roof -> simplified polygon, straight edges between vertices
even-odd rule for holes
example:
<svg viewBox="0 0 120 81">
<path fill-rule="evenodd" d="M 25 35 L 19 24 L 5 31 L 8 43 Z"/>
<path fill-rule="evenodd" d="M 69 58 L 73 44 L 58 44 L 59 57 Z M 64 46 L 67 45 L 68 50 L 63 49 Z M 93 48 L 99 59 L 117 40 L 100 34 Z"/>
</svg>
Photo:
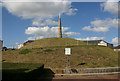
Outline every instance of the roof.
<svg viewBox="0 0 120 81">
<path fill-rule="evenodd" d="M 112 44 L 111 45 L 113 44 L 107 42 L 103 40 L 81 40 L 81 41 L 90 43 L 94 42 L 97 43 L 101 43 L 99 42 L 103 41 L 108 44 Z"/>
<path fill-rule="evenodd" d="M 34 41 L 35 40 L 27 40 L 27 41 L 23 43 L 25 45 Z"/>
<path fill-rule="evenodd" d="M 23 43 L 32 42 L 35 40 L 28 40 Z"/>
<path fill-rule="evenodd" d="M 118 46 L 114 46 L 114 49 L 120 49 L 120 45 L 116 45 Z"/>
<path fill-rule="evenodd" d="M 94 42 L 101 43 L 99 42 L 104 41 L 106 44 L 107 42 L 103 40 L 83 40 L 83 42 Z"/>
</svg>

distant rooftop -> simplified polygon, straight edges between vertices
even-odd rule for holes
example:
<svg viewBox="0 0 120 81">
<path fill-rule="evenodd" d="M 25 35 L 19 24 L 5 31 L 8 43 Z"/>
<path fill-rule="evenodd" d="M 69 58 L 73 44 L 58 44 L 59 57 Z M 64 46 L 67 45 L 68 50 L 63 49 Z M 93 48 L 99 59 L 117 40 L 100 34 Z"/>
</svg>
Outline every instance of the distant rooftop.
<svg viewBox="0 0 120 81">
<path fill-rule="evenodd" d="M 120 49 L 120 45 L 116 45 L 118 46 L 114 46 L 114 49 Z"/>
</svg>

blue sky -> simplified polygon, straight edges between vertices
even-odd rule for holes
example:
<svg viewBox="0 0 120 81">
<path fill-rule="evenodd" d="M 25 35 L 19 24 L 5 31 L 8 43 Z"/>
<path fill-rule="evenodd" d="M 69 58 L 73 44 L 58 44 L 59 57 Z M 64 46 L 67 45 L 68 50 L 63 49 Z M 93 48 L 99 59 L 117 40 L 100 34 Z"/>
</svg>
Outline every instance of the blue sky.
<svg viewBox="0 0 120 81">
<path fill-rule="evenodd" d="M 5 46 L 10 47 L 11 47 L 17 43 L 19 43 L 19 44 L 29 39 L 34 39 L 36 34 L 37 39 L 50 37 L 54 37 L 56 36 L 56 32 L 58 30 L 56 30 L 58 19 L 58 13 L 61 13 L 61 17 L 62 23 L 63 28 L 66 28 L 64 33 L 68 37 L 80 40 L 86 39 L 90 40 L 94 39 L 92 40 L 102 39 L 110 43 L 118 44 L 116 43 L 118 41 L 116 40 L 118 35 L 118 28 L 116 27 L 117 23 L 116 24 L 117 16 L 115 10 L 111 11 L 111 9 L 115 9 L 108 6 L 110 5 L 104 2 L 73 2 L 66 5 L 69 7 L 64 10 L 59 9 L 59 6 L 55 7 L 57 8 L 51 7 L 52 8 L 51 11 L 50 11 L 44 15 L 45 10 L 39 12 L 36 12 L 41 9 L 43 9 L 41 8 L 35 11 L 33 6 L 33 10 L 31 9 L 27 12 L 27 11 L 24 11 L 23 6 L 18 6 L 19 4 L 15 3 L 14 4 L 15 5 L 14 8 L 10 5 L 14 5 L 12 4 L 5 4 L 3 8 L 2 6 L 2 35 L 4 43 Z M 51 31 L 52 26 L 54 28 L 56 31 Z M 16 4 L 17 4 L 18 11 L 16 8 L 15 10 L 15 8 Z M 50 21 L 52 23 L 46 24 L 46 23 Z M 49 35 L 45 33 L 49 32 L 50 31 Z M 48 7 L 43 7 L 44 10 L 45 9 Z M 36 14 L 38 15 L 30 15 L 32 14 Z M 27 15 L 28 12 L 31 13 Z M 48 29 L 49 27 L 49 30 L 45 30 Z M 27 7 L 26 10 L 28 10 Z M 22 9 L 23 10 L 23 14 L 22 11 Z M 57 13 L 56 11 L 58 10 L 58 11 Z M 102 6 L 100 5 L 103 4 Z M 39 14 L 40 12 L 40 16 Z"/>
</svg>

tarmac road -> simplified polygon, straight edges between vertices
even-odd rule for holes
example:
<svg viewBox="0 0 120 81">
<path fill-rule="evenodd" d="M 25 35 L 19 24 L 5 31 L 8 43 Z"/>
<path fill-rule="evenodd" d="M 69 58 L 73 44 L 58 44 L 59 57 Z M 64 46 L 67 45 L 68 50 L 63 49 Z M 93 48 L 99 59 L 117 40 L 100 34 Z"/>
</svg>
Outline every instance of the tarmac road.
<svg viewBox="0 0 120 81">
<path fill-rule="evenodd" d="M 116 75 L 103 75 L 99 76 L 88 76 L 74 77 L 70 76 L 72 77 L 58 77 L 48 78 L 42 79 L 39 81 L 120 81 L 120 76 Z"/>
</svg>

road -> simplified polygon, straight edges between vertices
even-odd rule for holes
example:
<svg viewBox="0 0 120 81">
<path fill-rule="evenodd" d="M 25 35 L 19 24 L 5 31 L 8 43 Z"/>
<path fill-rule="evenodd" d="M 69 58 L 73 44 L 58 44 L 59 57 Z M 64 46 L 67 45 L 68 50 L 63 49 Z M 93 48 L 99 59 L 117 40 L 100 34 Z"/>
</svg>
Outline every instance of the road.
<svg viewBox="0 0 120 81">
<path fill-rule="evenodd" d="M 50 79 L 50 76 L 48 80 L 48 78 L 43 79 L 45 80 L 41 79 L 39 80 L 42 81 L 120 81 L 120 76 L 116 75 L 103 75 L 99 76 L 85 76 L 75 77 L 69 76 L 71 77 L 51 77 Z"/>
</svg>

